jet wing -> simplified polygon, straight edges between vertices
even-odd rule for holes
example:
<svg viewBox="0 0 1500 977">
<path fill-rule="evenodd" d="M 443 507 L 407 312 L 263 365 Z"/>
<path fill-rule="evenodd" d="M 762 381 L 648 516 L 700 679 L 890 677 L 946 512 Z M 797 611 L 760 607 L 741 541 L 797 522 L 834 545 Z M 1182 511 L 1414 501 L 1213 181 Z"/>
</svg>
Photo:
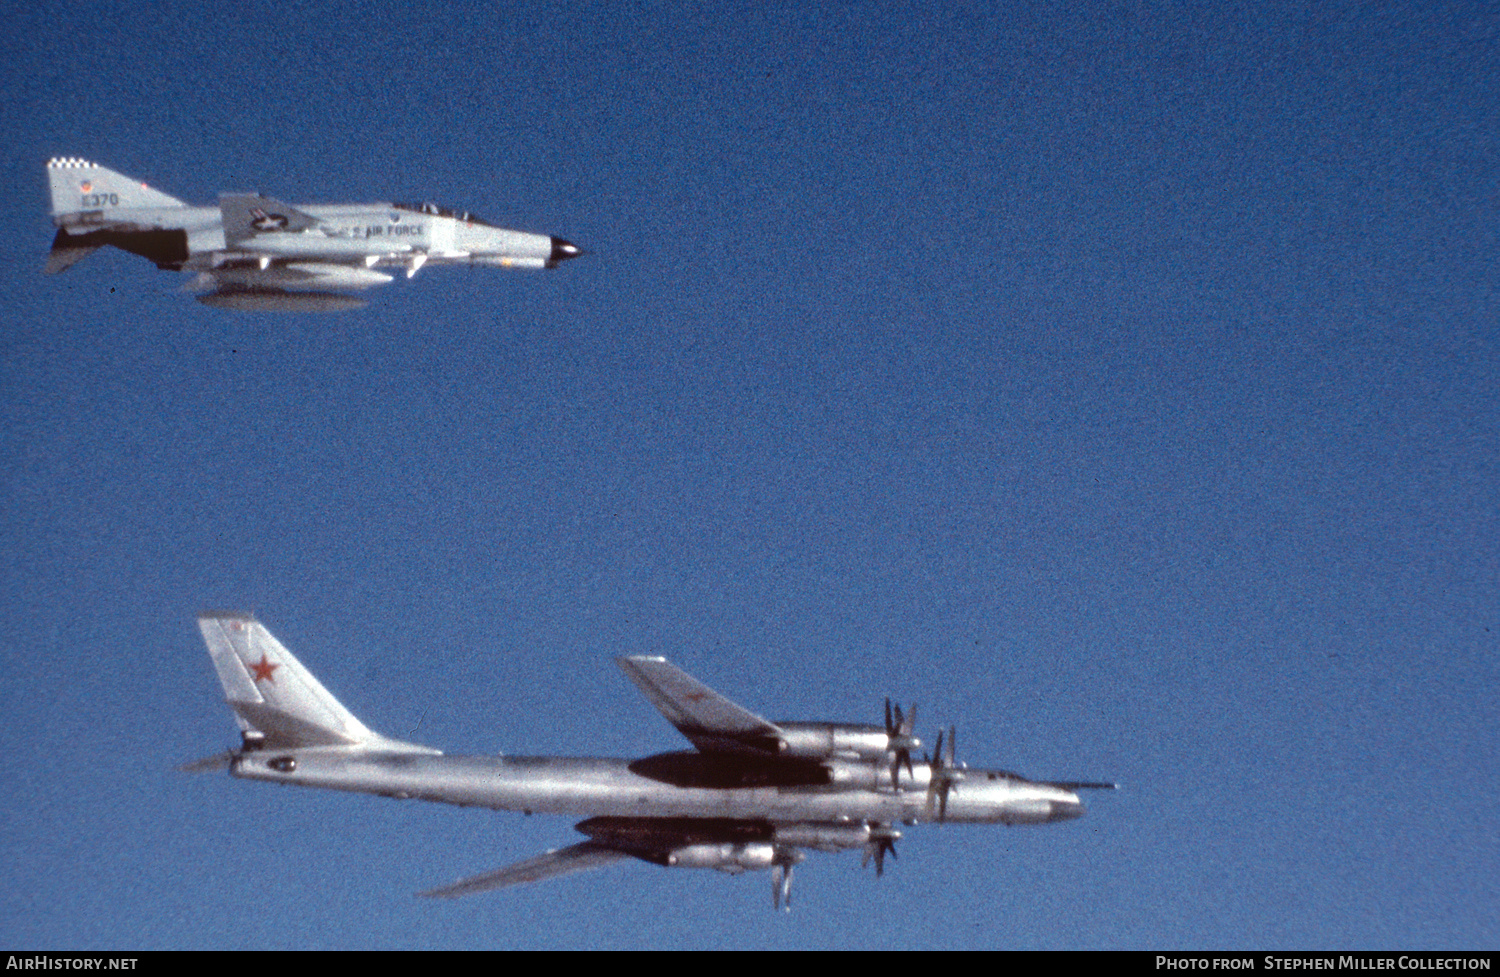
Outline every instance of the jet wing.
<svg viewBox="0 0 1500 977">
<path fill-rule="evenodd" d="M 633 656 L 617 658 L 617 663 L 659 711 L 702 752 L 731 752 L 778 753 L 783 732 L 779 727 L 722 696 L 661 657 Z"/>
<path fill-rule="evenodd" d="M 449 898 L 495 890 L 603 867 L 634 856 L 591 840 L 548 853 L 487 873 L 463 879 L 451 885 L 419 893 L 421 897 Z"/>
<path fill-rule="evenodd" d="M 316 218 L 277 199 L 257 194 L 221 194 L 219 200 L 222 223 L 226 244 L 231 247 L 258 234 L 302 231 L 318 226 L 321 222 Z"/>
</svg>

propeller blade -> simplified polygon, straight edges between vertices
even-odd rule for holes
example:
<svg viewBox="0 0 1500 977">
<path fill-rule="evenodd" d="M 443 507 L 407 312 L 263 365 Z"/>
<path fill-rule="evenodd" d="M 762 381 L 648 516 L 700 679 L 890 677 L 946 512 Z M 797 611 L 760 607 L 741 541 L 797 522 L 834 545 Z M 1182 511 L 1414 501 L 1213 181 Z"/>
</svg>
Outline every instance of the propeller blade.
<svg viewBox="0 0 1500 977">
<path fill-rule="evenodd" d="M 894 860 L 897 856 L 895 845 L 896 840 L 902 837 L 902 833 L 885 824 L 873 823 L 869 825 L 869 837 L 864 848 L 861 867 L 867 867 L 872 859 L 875 864 L 877 877 L 882 877 L 885 857 L 888 853 Z"/>
<path fill-rule="evenodd" d="M 773 906 L 778 910 L 784 909 L 789 913 L 791 906 L 791 888 L 793 867 L 805 859 L 805 853 L 795 848 L 778 846 L 775 850 L 772 864 Z"/>
<path fill-rule="evenodd" d="M 912 709 L 902 720 L 899 706 L 895 712 L 895 718 L 900 726 L 901 747 L 894 756 L 906 766 L 906 776 L 917 776 L 912 770 L 912 750 L 921 745 L 921 740 L 912 736 L 912 729 L 916 729 L 916 707 L 912 704 Z"/>
<path fill-rule="evenodd" d="M 894 840 L 886 837 L 874 838 L 867 843 L 862 861 L 862 868 L 867 867 L 872 858 L 875 864 L 877 877 L 882 877 L 885 857 L 887 852 L 894 860 L 897 856 Z"/>
<path fill-rule="evenodd" d="M 946 733 L 947 754 L 945 758 L 944 751 L 945 733 L 941 730 L 935 744 L 934 754 L 930 761 L 930 777 L 925 810 L 928 817 L 937 806 L 939 824 L 945 821 L 949 794 L 957 782 L 963 779 L 964 775 L 956 760 L 956 728 L 950 725 Z"/>
<path fill-rule="evenodd" d="M 773 907 L 778 911 L 784 910 L 789 912 L 791 907 L 791 887 L 793 868 L 793 864 L 777 862 L 773 867 L 772 875 L 773 891 Z"/>
<path fill-rule="evenodd" d="M 939 818 L 940 823 L 945 816 L 947 789 L 947 782 L 939 776 L 940 768 L 935 763 L 927 794 L 924 817 L 931 818 L 934 809 L 940 796 L 942 797 L 943 813 Z"/>
<path fill-rule="evenodd" d="M 909 775 L 915 776 L 910 752 L 922 744 L 912 735 L 916 714 L 916 705 L 912 706 L 909 712 L 903 710 L 899 703 L 893 704 L 887 696 L 885 700 L 885 728 L 891 756 L 891 782 L 894 790 L 900 790 L 899 773 L 901 767 L 905 766 Z"/>
</svg>

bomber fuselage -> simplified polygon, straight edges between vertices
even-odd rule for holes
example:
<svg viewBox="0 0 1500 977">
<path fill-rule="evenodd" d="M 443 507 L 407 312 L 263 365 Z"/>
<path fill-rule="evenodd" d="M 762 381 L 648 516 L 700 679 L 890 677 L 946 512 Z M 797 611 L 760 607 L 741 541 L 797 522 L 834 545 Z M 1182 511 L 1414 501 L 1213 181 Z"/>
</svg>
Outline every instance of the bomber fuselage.
<svg viewBox="0 0 1500 977">
<path fill-rule="evenodd" d="M 604 758 L 458 756 L 371 751 L 329 747 L 290 751 L 264 750 L 241 753 L 230 769 L 236 777 L 312 787 L 527 812 L 646 818 L 761 818 L 773 821 L 850 822 L 915 822 L 934 819 L 928 804 L 929 766 L 919 762 L 894 790 L 885 774 L 867 764 L 817 764 L 788 770 L 785 764 L 723 764 L 720 758 L 675 753 L 635 760 Z M 1028 780 L 1006 772 L 963 769 L 963 779 L 949 794 L 944 820 L 953 822 L 1030 824 L 1072 819 L 1084 813 L 1076 792 L 1061 786 Z"/>
</svg>

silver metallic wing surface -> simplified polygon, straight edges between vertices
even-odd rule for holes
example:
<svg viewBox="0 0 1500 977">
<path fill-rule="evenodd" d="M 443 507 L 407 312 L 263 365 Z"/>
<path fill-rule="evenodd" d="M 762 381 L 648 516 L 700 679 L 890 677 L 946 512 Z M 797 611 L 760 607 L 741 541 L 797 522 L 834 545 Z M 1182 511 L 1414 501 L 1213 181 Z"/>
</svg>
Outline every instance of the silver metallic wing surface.
<svg viewBox="0 0 1500 977">
<path fill-rule="evenodd" d="M 422 897 L 449 898 L 478 893 L 534 882 L 603 867 L 631 857 L 626 853 L 592 841 L 586 841 L 487 873 L 466 878 L 451 885 L 418 893 Z"/>
<path fill-rule="evenodd" d="M 661 657 L 632 656 L 616 658 L 620 667 L 662 714 L 701 750 L 705 752 L 750 750 L 774 752 L 783 732 L 780 728 L 724 697 Z"/>
</svg>

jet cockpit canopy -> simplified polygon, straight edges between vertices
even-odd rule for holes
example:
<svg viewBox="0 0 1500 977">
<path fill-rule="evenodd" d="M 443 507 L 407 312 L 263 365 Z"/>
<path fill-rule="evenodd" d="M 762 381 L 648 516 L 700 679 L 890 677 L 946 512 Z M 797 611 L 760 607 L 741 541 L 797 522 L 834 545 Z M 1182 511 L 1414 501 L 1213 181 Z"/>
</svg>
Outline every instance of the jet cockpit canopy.
<svg viewBox="0 0 1500 977">
<path fill-rule="evenodd" d="M 496 226 L 469 212 L 459 211 L 444 207 L 432 202 L 423 202 L 419 204 L 401 203 L 393 203 L 392 207 L 398 210 L 433 216 L 447 217 L 473 224 L 489 227 Z"/>
</svg>

